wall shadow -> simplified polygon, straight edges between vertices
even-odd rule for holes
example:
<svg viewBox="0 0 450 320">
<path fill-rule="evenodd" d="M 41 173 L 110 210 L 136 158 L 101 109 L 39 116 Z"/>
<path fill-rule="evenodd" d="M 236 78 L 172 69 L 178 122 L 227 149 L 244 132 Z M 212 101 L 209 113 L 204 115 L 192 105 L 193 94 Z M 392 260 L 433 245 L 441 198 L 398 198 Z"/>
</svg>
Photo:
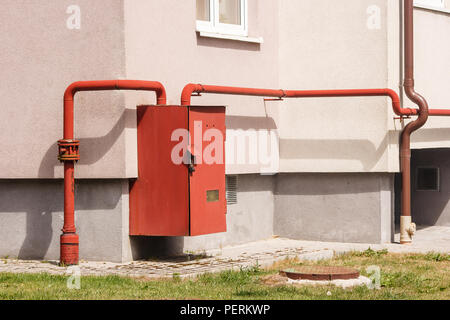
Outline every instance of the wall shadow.
<svg viewBox="0 0 450 320">
<path fill-rule="evenodd" d="M 88 165 L 93 164 L 102 159 L 105 154 L 110 150 L 122 133 L 125 128 L 136 128 L 136 124 L 132 124 L 128 119 L 131 119 L 136 110 L 129 109 L 125 109 L 121 116 L 109 132 L 105 135 L 101 137 L 84 138 L 80 138 L 80 150 L 81 158 L 78 164 L 81 165 Z M 47 151 L 44 156 L 40 164 L 38 171 L 38 177 L 43 179 L 54 178 L 55 176 L 54 171 L 55 167 L 63 165 L 57 160 L 58 150 L 58 146 L 56 140 Z M 94 152 L 82 152 L 87 147 L 97 150 Z"/>
<path fill-rule="evenodd" d="M 56 141 L 47 151 L 41 161 L 38 173 L 39 180 L 0 180 L 0 185 L 4 185 L 0 194 L 0 215 L 11 213 L 26 213 L 26 235 L 18 254 L 19 259 L 43 259 L 47 253 L 54 235 L 53 224 L 54 212 L 63 212 L 63 180 L 53 180 L 55 167 L 62 166 L 57 159 L 58 149 Z M 131 109 L 126 109 L 111 130 L 105 135 L 101 137 L 85 138 L 80 139 L 81 144 L 80 148 L 81 158 L 78 164 L 85 165 L 96 163 L 107 153 L 121 135 L 125 127 L 137 127 L 126 119 L 131 119 L 130 114 L 136 111 Z M 100 180 L 92 180 L 88 181 L 76 180 L 76 197 L 75 210 L 102 210 L 115 209 L 121 198 L 119 194 L 104 194 L 108 201 L 96 201 L 92 196 L 91 187 L 97 182 L 101 184 Z M 83 146 L 95 147 L 96 153 L 83 152 Z"/>
<path fill-rule="evenodd" d="M 59 180 L 41 179 L 43 180 L 0 180 L 0 216 L 2 221 L 9 221 L 17 224 L 19 217 L 11 216 L 7 217 L 7 215 L 14 214 L 25 213 L 26 224 L 25 237 L 20 247 L 18 254 L 18 258 L 23 260 L 32 259 L 40 260 L 45 258 L 47 254 L 53 238 L 55 231 L 59 234 L 63 224 L 63 219 L 57 229 L 59 230 L 54 230 L 55 222 L 55 213 L 59 213 L 62 217 L 64 208 L 63 181 Z M 94 210 L 111 210 L 116 208 L 121 199 L 121 193 L 110 193 L 110 188 L 105 190 L 106 194 L 100 195 L 103 200 L 98 201 L 94 195 L 93 190 L 97 190 L 96 194 L 98 197 L 98 190 L 99 186 L 104 186 L 105 180 L 94 180 L 86 181 L 80 180 L 76 182 L 76 200 L 75 211 Z M 12 239 L 7 239 L 3 242 L 7 244 Z"/>
<path fill-rule="evenodd" d="M 228 49 L 240 50 L 249 51 L 261 51 L 261 44 L 248 42 L 231 40 L 227 39 L 221 39 L 205 37 L 200 36 L 198 32 L 197 33 L 196 38 L 198 46 L 213 47 L 213 48 Z"/>
<path fill-rule="evenodd" d="M 411 200 L 413 220 L 419 225 L 432 226 L 437 225 L 446 226 L 450 226 L 450 163 L 450 148 L 437 148 L 435 149 L 428 149 L 412 150 L 411 167 Z M 439 168 L 439 182 L 440 186 L 439 191 L 418 191 L 416 185 L 416 169 L 419 167 L 435 167 Z"/>
</svg>

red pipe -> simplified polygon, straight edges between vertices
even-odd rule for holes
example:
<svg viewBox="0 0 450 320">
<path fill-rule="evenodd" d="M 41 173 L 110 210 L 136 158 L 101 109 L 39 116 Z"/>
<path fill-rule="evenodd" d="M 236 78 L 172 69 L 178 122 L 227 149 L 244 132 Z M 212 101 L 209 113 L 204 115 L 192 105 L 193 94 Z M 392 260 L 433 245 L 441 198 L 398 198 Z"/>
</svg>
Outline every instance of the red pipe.
<svg viewBox="0 0 450 320">
<path fill-rule="evenodd" d="M 429 109 L 428 113 L 430 117 L 431 116 L 450 116 L 450 110 L 448 109 Z"/>
<path fill-rule="evenodd" d="M 330 97 L 346 97 L 369 96 L 387 96 L 391 98 L 394 112 L 400 116 L 408 116 L 417 114 L 417 109 L 403 108 L 401 106 L 399 97 L 397 93 L 390 89 L 357 89 L 335 90 L 277 90 L 265 89 L 245 88 L 235 87 L 215 86 L 196 84 L 189 84 L 184 87 L 181 98 L 181 105 L 191 105 L 191 96 L 195 93 L 229 94 L 236 95 L 261 96 L 266 97 L 291 98 L 301 98 Z"/>
<path fill-rule="evenodd" d="M 355 89 L 333 90 L 282 90 L 247 88 L 238 87 L 216 86 L 196 84 L 189 84 L 184 87 L 181 98 L 181 105 L 191 105 L 191 98 L 194 93 L 205 93 L 220 94 L 241 95 L 267 97 L 287 98 L 314 97 L 340 97 L 363 96 L 389 96 L 392 101 L 393 110 L 397 116 L 407 116 L 418 115 L 418 109 L 410 108 L 402 108 L 398 94 L 393 89 Z M 450 109 L 433 109 L 429 110 L 429 116 L 450 116 Z"/>
<path fill-rule="evenodd" d="M 120 80 L 107 80 L 105 81 L 85 81 L 72 83 L 66 90 L 64 96 L 64 139 L 58 141 L 59 149 L 59 160 L 64 163 L 64 224 L 60 241 L 60 263 L 63 265 L 71 265 L 78 264 L 79 258 L 79 238 L 76 232 L 74 216 L 75 197 L 74 190 L 74 163 L 80 159 L 79 154 L 79 141 L 74 140 L 74 97 L 77 92 L 82 91 L 124 90 L 140 90 L 156 92 L 158 105 L 166 105 L 166 92 L 164 87 L 161 83 L 152 81 Z"/>
</svg>

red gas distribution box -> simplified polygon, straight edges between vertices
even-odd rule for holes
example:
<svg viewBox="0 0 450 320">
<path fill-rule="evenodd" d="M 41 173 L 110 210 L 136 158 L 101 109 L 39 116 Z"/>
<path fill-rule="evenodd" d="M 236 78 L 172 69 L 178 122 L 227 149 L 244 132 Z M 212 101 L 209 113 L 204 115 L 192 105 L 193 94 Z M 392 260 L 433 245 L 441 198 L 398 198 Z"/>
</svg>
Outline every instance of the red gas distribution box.
<svg viewBox="0 0 450 320">
<path fill-rule="evenodd" d="M 163 106 L 141 106 L 137 107 L 138 161 L 139 178 L 130 187 L 130 236 L 193 236 L 223 232 L 226 231 L 225 157 L 224 145 L 226 137 L 225 114 L 225 107 Z"/>
</svg>

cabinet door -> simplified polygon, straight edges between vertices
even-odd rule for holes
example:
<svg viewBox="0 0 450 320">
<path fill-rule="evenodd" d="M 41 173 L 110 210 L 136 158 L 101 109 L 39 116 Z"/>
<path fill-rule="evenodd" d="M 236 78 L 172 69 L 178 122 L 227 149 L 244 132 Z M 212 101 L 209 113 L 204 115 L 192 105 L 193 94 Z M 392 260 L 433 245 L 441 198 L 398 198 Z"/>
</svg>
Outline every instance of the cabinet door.
<svg viewBox="0 0 450 320">
<path fill-rule="evenodd" d="M 189 236 L 189 192 L 188 169 L 184 163 L 175 163 L 172 158 L 172 153 L 180 142 L 171 138 L 175 130 L 184 130 L 187 134 L 188 128 L 188 108 L 168 106 L 139 106 L 137 110 L 138 130 L 138 161 L 139 177 L 131 187 L 130 196 L 130 235 L 149 236 Z M 179 156 L 183 156 L 182 151 Z"/>
<path fill-rule="evenodd" d="M 191 137 L 191 142 L 192 164 L 189 171 L 190 199 L 190 235 L 194 236 L 222 232 L 226 232 L 226 204 L 225 181 L 225 139 L 226 135 L 225 124 L 225 107 L 190 107 L 189 114 L 189 129 Z"/>
</svg>

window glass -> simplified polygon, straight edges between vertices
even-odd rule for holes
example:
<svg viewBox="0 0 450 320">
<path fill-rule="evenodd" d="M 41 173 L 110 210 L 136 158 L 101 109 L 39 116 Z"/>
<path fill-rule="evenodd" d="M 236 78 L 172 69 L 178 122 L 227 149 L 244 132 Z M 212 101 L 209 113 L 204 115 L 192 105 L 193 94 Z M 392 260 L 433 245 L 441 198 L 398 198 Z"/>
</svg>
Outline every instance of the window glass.
<svg viewBox="0 0 450 320">
<path fill-rule="evenodd" d="M 439 191 L 439 169 L 437 168 L 418 168 L 417 171 L 417 190 L 420 191 Z"/>
<path fill-rule="evenodd" d="M 210 13 L 210 0 L 196 0 L 197 8 L 197 20 L 204 21 L 209 21 L 211 20 Z"/>
<path fill-rule="evenodd" d="M 241 25 L 241 0 L 219 0 L 219 19 L 220 23 L 239 25 Z"/>
</svg>

